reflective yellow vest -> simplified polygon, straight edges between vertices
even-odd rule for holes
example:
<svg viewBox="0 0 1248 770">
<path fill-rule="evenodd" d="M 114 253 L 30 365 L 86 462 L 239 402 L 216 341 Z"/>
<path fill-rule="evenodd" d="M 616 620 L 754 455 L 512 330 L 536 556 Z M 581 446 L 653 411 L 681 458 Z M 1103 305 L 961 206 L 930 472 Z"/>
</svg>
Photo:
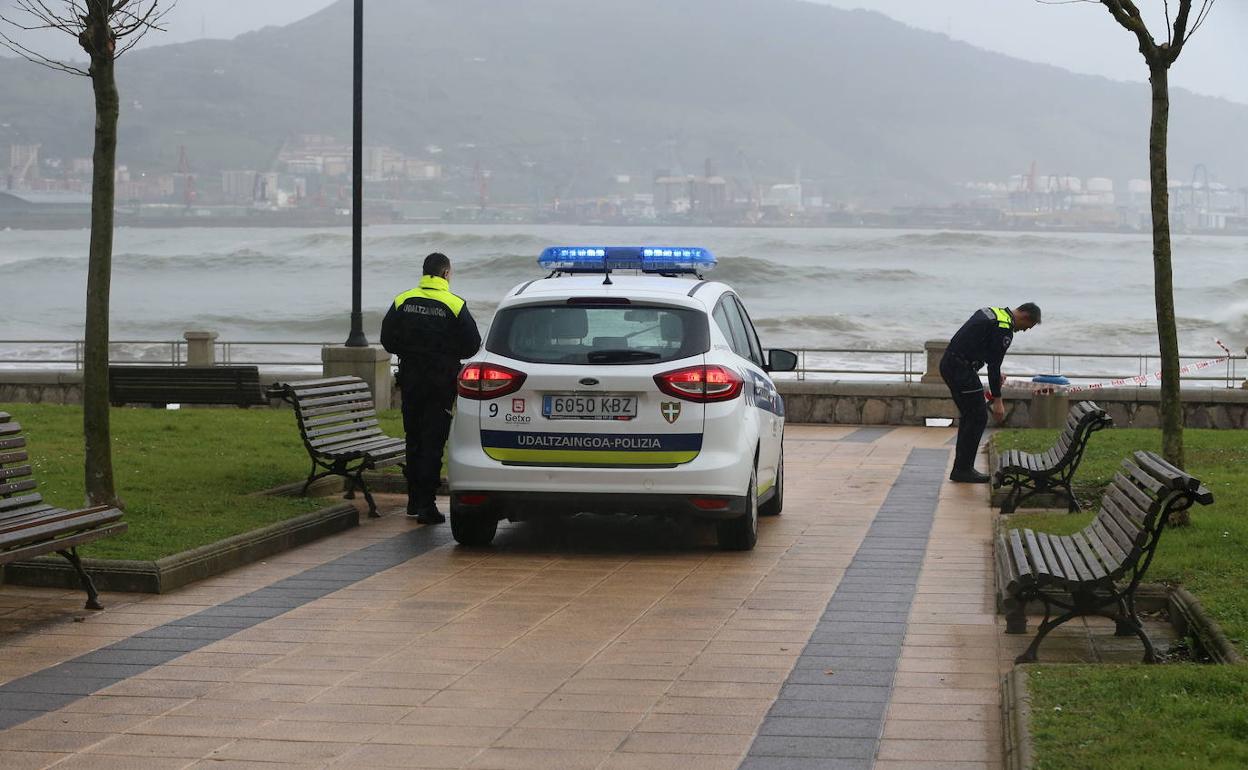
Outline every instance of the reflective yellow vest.
<svg viewBox="0 0 1248 770">
<path fill-rule="evenodd" d="M 465 304 L 465 300 L 449 291 L 449 282 L 444 278 L 426 275 L 422 276 L 419 287 L 412 289 L 397 296 L 394 301 L 394 306 L 397 310 L 410 298 L 421 298 L 436 301 L 447 306 L 452 312 L 454 316 L 458 317 Z"/>
</svg>

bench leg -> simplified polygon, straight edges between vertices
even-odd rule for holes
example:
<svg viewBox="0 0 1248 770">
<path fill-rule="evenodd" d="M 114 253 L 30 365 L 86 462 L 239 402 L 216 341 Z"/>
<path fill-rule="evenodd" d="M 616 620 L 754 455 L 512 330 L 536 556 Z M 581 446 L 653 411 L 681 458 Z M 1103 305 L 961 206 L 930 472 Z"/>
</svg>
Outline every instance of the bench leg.
<svg viewBox="0 0 1248 770">
<path fill-rule="evenodd" d="M 318 467 L 315 461 L 313 461 L 310 473 L 300 493 L 301 496 L 306 496 L 312 484 L 318 479 L 328 474 L 322 474 L 318 475 L 316 472 Z"/>
<path fill-rule="evenodd" d="M 1013 480 L 1009 492 L 1000 509 L 1001 515 L 1015 513 L 1022 502 L 1035 495 L 1039 491 L 1035 488 L 1033 479 L 1023 479 L 1016 476 Z"/>
<path fill-rule="evenodd" d="M 1111 617 L 1115 622 L 1115 637 L 1121 637 L 1134 636 L 1137 632 L 1137 627 L 1142 625 L 1134 609 L 1133 601 L 1119 597 L 1117 602 L 1119 614 Z"/>
<path fill-rule="evenodd" d="M 1133 596 L 1118 599 L 1119 615 L 1112 617 L 1116 625 L 1115 636 L 1122 637 L 1135 635 L 1139 637 L 1144 647 L 1144 653 L 1142 661 L 1146 663 L 1154 663 L 1158 662 L 1154 646 L 1135 610 Z"/>
<path fill-rule="evenodd" d="M 102 610 L 97 591 L 91 579 L 82 566 L 80 558 L 77 553 L 75 547 L 67 550 L 58 551 L 59 554 L 68 560 L 76 572 L 82 585 L 88 596 L 85 608 L 93 610 Z"/>
<path fill-rule="evenodd" d="M 1072 489 L 1069 483 L 1065 487 L 1065 491 L 1068 502 L 1068 513 L 1075 513 L 1080 512 L 1081 508 L 1073 493 Z"/>
<path fill-rule="evenodd" d="M 1015 659 L 1015 664 L 1033 663 L 1038 660 L 1037 654 L 1039 646 L 1049 632 L 1080 614 L 1074 611 L 1070 611 L 1052 620 L 1048 619 L 1046 610 L 1046 619 L 1041 624 L 1035 637 L 1025 652 Z"/>
<path fill-rule="evenodd" d="M 366 483 L 363 478 L 363 469 L 357 472 L 355 477 L 348 476 L 348 483 L 358 485 L 364 496 L 368 505 L 368 516 L 371 518 L 380 518 L 381 516 L 378 511 L 373 497 L 368 488 Z"/>
<path fill-rule="evenodd" d="M 1004 599 L 1003 605 L 1006 622 L 1006 629 L 1005 633 L 1014 635 L 1027 633 L 1028 622 L 1025 612 L 1025 602 L 1021 597 L 1011 596 Z"/>
</svg>

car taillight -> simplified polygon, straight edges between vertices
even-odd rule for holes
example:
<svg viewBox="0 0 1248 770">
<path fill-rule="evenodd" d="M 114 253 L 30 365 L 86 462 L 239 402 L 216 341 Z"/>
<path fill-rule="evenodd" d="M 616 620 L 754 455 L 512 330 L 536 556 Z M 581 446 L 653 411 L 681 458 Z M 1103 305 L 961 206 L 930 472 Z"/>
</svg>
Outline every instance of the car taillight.
<svg viewBox="0 0 1248 770">
<path fill-rule="evenodd" d="M 513 393 L 520 389 L 527 375 L 515 370 L 497 365 L 474 362 L 465 365 L 461 370 L 457 382 L 459 396 L 475 400 L 488 400 Z"/>
<path fill-rule="evenodd" d="M 717 365 L 691 367 L 660 374 L 654 377 L 656 384 L 662 392 L 675 397 L 696 402 L 714 402 L 732 400 L 741 394 L 744 384 L 743 379 L 733 370 Z"/>
</svg>

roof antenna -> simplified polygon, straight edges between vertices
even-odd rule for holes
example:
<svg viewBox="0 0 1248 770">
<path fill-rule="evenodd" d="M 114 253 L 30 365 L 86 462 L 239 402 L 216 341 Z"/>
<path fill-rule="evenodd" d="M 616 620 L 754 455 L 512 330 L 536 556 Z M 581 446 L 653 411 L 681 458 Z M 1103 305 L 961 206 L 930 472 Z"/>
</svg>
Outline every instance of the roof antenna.
<svg viewBox="0 0 1248 770">
<path fill-rule="evenodd" d="M 611 278 L 611 271 L 609 266 L 608 259 L 604 256 L 603 262 L 604 276 L 605 274 L 603 285 L 613 285 Z"/>
</svg>

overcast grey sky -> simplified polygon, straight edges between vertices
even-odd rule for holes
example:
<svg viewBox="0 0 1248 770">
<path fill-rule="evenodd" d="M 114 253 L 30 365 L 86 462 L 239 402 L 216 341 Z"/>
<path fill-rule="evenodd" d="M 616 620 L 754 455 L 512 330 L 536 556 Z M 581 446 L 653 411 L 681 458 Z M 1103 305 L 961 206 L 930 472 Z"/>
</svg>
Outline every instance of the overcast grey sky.
<svg viewBox="0 0 1248 770">
<path fill-rule="evenodd" d="M 982 47 L 1028 60 L 1052 64 L 1077 72 L 1101 75 L 1120 80 L 1146 81 L 1147 73 L 1133 36 L 1114 22 L 1106 9 L 1097 2 L 1046 4 L 1032 0 L 811 0 L 840 7 L 875 10 L 916 27 L 937 31 Z M 1194 91 L 1248 103 L 1248 51 L 1243 42 L 1248 30 L 1248 4 L 1241 0 L 1216 0 L 1209 22 L 1197 35 L 1173 68 L 1171 83 Z M 1165 27 L 1162 0 L 1136 0 L 1157 36 Z"/>
<path fill-rule="evenodd" d="M 1113 22 L 1107 11 L 1096 2 L 1048 5 L 1032 0 L 809 0 L 840 7 L 876 10 L 913 26 L 944 33 L 975 45 L 1032 61 L 1052 64 L 1077 72 L 1102 75 L 1121 80 L 1143 81 L 1147 75 L 1132 36 Z M 1248 49 L 1242 42 L 1248 34 L 1248 4 L 1242 0 L 1217 0 L 1212 17 L 1174 68 L 1172 83 L 1198 92 L 1248 102 Z M 335 0 L 179 0 L 168 20 L 168 33 L 152 35 L 149 44 L 171 43 L 203 37 L 230 37 L 268 25 L 289 23 L 329 5 Z M 1154 13 L 1153 27 L 1160 32 L 1162 0 L 1137 0 L 1146 13 Z M 0 0 L 0 8 L 8 9 L 14 0 Z"/>
</svg>

